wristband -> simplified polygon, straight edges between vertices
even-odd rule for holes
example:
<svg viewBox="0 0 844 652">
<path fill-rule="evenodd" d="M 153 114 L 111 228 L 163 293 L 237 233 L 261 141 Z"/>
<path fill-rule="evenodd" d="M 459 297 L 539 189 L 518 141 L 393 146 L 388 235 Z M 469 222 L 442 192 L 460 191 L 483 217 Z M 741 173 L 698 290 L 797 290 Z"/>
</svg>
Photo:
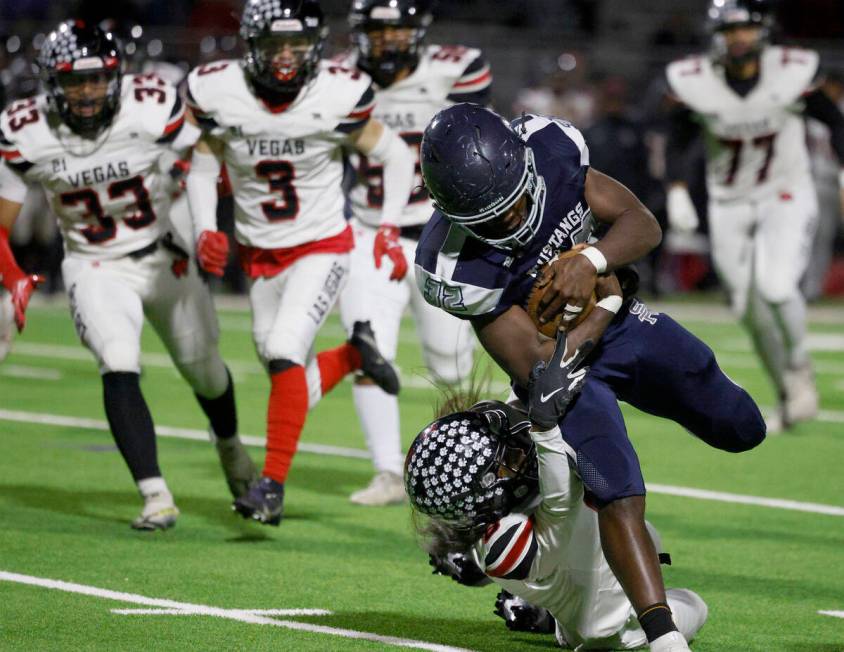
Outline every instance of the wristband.
<svg viewBox="0 0 844 652">
<path fill-rule="evenodd" d="M 623 303 L 623 297 L 616 295 L 612 295 L 602 299 L 596 303 L 596 307 L 602 308 L 614 314 L 617 314 Z"/>
<path fill-rule="evenodd" d="M 596 269 L 596 271 L 599 275 L 607 271 L 607 260 L 600 250 L 593 246 L 589 246 L 579 251 L 579 254 L 585 256 L 593 265 Z"/>
</svg>

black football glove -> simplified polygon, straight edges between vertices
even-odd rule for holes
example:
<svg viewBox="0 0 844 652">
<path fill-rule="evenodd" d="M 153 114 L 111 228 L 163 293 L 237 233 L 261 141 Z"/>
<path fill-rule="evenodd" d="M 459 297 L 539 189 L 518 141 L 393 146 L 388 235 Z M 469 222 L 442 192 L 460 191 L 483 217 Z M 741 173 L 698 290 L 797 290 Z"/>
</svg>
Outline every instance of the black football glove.
<svg viewBox="0 0 844 652">
<path fill-rule="evenodd" d="M 505 622 L 507 628 L 513 631 L 520 631 L 546 634 L 555 632 L 555 620 L 546 609 L 534 606 L 503 589 L 497 596 L 494 614 L 502 618 Z"/>
<path fill-rule="evenodd" d="M 507 443 L 512 443 L 523 447 L 533 445 L 529 435 L 530 421 L 527 414 L 522 410 L 512 405 L 498 401 L 489 400 L 478 403 L 471 407 L 471 411 L 480 413 L 487 422 L 490 429 L 498 438 Z"/>
<path fill-rule="evenodd" d="M 532 424 L 542 430 L 549 430 L 556 425 L 580 390 L 585 380 L 589 368 L 582 364 L 594 346 L 590 339 L 574 351 L 567 351 L 566 332 L 560 331 L 557 336 L 556 347 L 549 362 L 540 361 L 533 368 L 528 386 L 529 396 L 528 414 Z"/>
<path fill-rule="evenodd" d="M 429 555 L 429 563 L 433 568 L 433 574 L 447 575 L 460 584 L 472 587 L 479 587 L 484 586 L 492 582 L 469 556 L 461 553 L 449 553 L 443 557 Z"/>
</svg>

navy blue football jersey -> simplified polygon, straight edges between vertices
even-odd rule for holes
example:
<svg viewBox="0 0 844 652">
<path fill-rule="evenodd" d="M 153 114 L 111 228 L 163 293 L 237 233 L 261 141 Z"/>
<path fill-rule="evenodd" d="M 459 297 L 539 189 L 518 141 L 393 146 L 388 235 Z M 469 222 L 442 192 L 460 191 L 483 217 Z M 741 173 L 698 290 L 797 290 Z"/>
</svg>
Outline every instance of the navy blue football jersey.
<svg viewBox="0 0 844 652">
<path fill-rule="evenodd" d="M 588 149 L 581 133 L 569 123 L 559 119 L 529 114 L 514 121 L 513 126 L 533 152 L 539 174 L 544 178 L 546 190 L 539 229 L 527 247 L 509 252 L 497 249 L 469 235 L 460 227 L 451 223 L 439 212 L 435 212 L 423 231 L 416 250 L 416 281 L 427 302 L 462 318 L 501 314 L 514 305 L 525 306 L 539 270 L 559 253 L 588 240 L 594 229 L 594 221 L 584 195 L 586 175 L 589 165 Z"/>
</svg>

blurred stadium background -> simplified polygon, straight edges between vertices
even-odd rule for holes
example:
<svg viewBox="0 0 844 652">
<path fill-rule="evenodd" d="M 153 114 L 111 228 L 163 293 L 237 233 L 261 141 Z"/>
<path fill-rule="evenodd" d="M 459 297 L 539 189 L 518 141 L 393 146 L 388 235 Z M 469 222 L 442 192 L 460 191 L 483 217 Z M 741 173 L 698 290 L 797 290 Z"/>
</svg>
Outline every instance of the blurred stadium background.
<svg viewBox="0 0 844 652">
<path fill-rule="evenodd" d="M 625 182 L 665 224 L 664 165 L 666 118 L 662 69 L 669 60 L 709 47 L 705 21 L 706 0 L 650 0 L 638 3 L 620 0 L 450 0 L 439 2 L 428 40 L 440 43 L 459 43 L 482 48 L 492 64 L 494 76 L 493 105 L 501 113 L 514 115 L 525 109 L 564 117 L 586 132 L 594 166 Z M 44 35 L 59 21 L 71 15 L 94 21 L 108 20 L 125 41 L 132 65 L 139 68 L 151 61 L 172 63 L 185 73 L 195 63 L 239 54 L 237 32 L 241 0 L 123 0 L 109 3 L 97 0 L 58 3 L 47 0 L 5 0 L 0 5 L 0 97 L 6 101 L 35 94 L 39 85 L 31 63 Z M 822 124 L 810 124 L 810 140 L 822 216 L 804 289 L 810 300 L 844 294 L 844 230 L 837 199 L 837 169 Z M 776 5 L 776 41 L 808 46 L 820 50 L 827 75 L 827 92 L 844 106 L 844 6 L 840 0 L 780 0 Z M 646 291 L 653 295 L 715 289 L 718 284 L 709 264 L 705 219 L 697 235 L 668 234 L 661 249 L 641 266 Z M 54 221 L 34 197 L 16 226 L 12 241 L 24 268 L 48 273 L 50 291 L 61 290 L 58 263 L 62 252 Z M 347 0 L 322 0 L 331 25 L 329 55 L 347 47 Z M 702 145 L 697 178 L 692 184 L 692 194 L 701 216 L 706 214 Z M 240 292 L 244 284 L 233 262 L 224 281 L 224 289 Z M 225 225 L 231 205 L 223 201 L 220 208 Z"/>
</svg>

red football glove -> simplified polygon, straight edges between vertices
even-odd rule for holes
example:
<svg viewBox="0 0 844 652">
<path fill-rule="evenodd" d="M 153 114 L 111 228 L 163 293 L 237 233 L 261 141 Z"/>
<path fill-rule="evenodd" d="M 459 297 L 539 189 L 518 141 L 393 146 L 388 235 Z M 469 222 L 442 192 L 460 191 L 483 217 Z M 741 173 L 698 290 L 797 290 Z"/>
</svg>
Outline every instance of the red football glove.
<svg viewBox="0 0 844 652">
<path fill-rule="evenodd" d="M 198 260 L 201 268 L 208 273 L 219 277 L 223 276 L 229 253 L 229 242 L 225 232 L 206 230 L 201 233 L 197 243 L 196 251 Z"/>
<path fill-rule="evenodd" d="M 18 332 L 22 332 L 25 325 L 25 313 L 27 306 L 32 294 L 38 285 L 44 282 L 45 278 L 41 275 L 37 275 L 33 274 L 24 276 L 15 282 L 10 290 L 12 302 L 14 309 L 14 317 Z"/>
<path fill-rule="evenodd" d="M 387 256 L 391 261 L 394 266 L 389 278 L 394 281 L 399 281 L 403 279 L 407 273 L 408 269 L 408 264 L 404 254 L 403 249 L 399 241 L 399 227 L 389 224 L 382 224 L 379 228 L 376 235 L 374 243 L 374 251 L 375 265 L 376 269 L 380 269 L 383 256 Z"/>
</svg>

